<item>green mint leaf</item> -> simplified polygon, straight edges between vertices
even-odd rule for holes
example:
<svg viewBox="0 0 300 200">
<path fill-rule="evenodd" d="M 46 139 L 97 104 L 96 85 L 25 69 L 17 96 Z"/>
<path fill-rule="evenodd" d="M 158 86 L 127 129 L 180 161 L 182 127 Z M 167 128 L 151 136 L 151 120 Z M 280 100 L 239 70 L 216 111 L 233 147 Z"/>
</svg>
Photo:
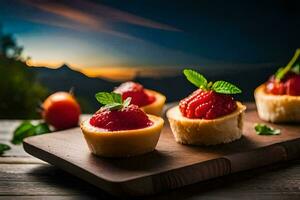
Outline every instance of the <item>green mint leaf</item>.
<svg viewBox="0 0 300 200">
<path fill-rule="evenodd" d="M 280 129 L 275 129 L 272 127 L 270 127 L 264 124 L 256 124 L 255 127 L 254 127 L 257 134 L 258 135 L 279 135 L 281 133 Z"/>
<path fill-rule="evenodd" d="M 131 99 L 133 98 L 129 97 L 128 98 L 127 97 L 123 103 L 123 106 L 126 107 L 128 107 L 130 105 L 131 101 Z"/>
<path fill-rule="evenodd" d="M 114 102 L 118 103 L 122 103 L 123 99 L 122 101 L 122 95 L 117 93 L 111 92 L 111 94 L 114 100 Z"/>
<path fill-rule="evenodd" d="M 11 149 L 12 148 L 8 145 L 1 143 L 0 144 L 0 155 L 3 155 L 4 152 Z"/>
<path fill-rule="evenodd" d="M 203 89 L 207 89 L 207 84 L 208 84 L 207 80 L 204 76 L 197 72 L 193 70 L 189 69 L 184 69 L 183 74 L 184 72 L 184 74 L 188 80 L 189 81 L 197 87 Z"/>
<path fill-rule="evenodd" d="M 236 86 L 232 84 L 225 81 L 220 81 L 214 82 L 216 83 L 210 82 L 208 83 L 207 79 L 202 75 L 199 73 L 193 70 L 189 69 L 185 69 L 183 72 L 186 77 L 191 83 L 200 88 L 205 90 L 209 90 L 210 89 L 218 93 L 227 94 L 235 94 L 243 92 Z"/>
<path fill-rule="evenodd" d="M 102 107 L 103 109 L 116 110 L 123 109 L 121 108 L 129 106 L 131 101 L 131 97 L 129 97 L 123 102 L 121 94 L 116 93 L 112 92 L 111 93 L 105 92 L 100 92 L 95 95 L 95 96 L 98 101 L 99 102 L 103 105 Z"/>
<path fill-rule="evenodd" d="M 13 137 L 11 141 L 14 144 L 18 144 L 22 143 L 23 139 L 26 137 L 31 136 L 34 128 L 34 125 L 32 124 L 28 121 L 25 121 L 21 123 L 15 130 L 13 134 Z"/>
<path fill-rule="evenodd" d="M 102 109 L 114 110 L 118 110 L 122 108 L 123 108 L 123 104 L 119 103 L 109 103 L 111 104 L 107 104 L 101 108 L 104 108 Z"/>
<path fill-rule="evenodd" d="M 36 125 L 34 125 L 30 122 L 29 121 L 25 121 L 19 125 L 16 129 L 13 134 L 13 137 L 11 141 L 14 144 L 18 144 L 22 143 L 24 138 L 31 136 L 43 134 L 51 132 L 48 125 L 45 123 L 40 123 Z"/>
<path fill-rule="evenodd" d="M 97 100 L 97 101 L 103 105 L 105 105 L 113 103 L 120 103 L 121 105 L 122 101 L 122 97 L 121 94 L 116 93 L 112 92 L 111 93 L 105 92 L 100 92 L 96 94 L 95 97 Z"/>
<path fill-rule="evenodd" d="M 212 90 L 218 93 L 227 94 L 237 94 L 242 92 L 241 89 L 240 89 L 236 86 L 228 82 L 224 81 L 216 81 L 211 87 Z"/>
<path fill-rule="evenodd" d="M 37 124 L 34 128 L 35 129 L 34 131 L 34 135 L 39 135 L 47 133 L 50 133 L 51 132 L 49 127 L 48 124 L 44 123 L 39 123 L 41 124 Z"/>
<path fill-rule="evenodd" d="M 277 81 L 279 81 L 284 78 L 287 73 L 291 70 L 292 70 L 292 68 L 295 63 L 298 59 L 298 58 L 300 55 L 300 49 L 297 49 L 295 53 L 292 58 L 286 66 L 287 67 L 281 68 L 275 73 L 275 77 Z"/>
</svg>

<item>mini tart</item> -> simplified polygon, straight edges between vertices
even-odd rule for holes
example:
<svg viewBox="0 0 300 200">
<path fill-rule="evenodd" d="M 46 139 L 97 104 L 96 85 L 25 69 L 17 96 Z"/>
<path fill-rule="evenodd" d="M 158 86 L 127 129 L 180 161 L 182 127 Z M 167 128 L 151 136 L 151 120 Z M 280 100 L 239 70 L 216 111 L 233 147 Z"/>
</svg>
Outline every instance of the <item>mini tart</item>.
<svg viewBox="0 0 300 200">
<path fill-rule="evenodd" d="M 242 135 L 243 121 L 243 117 L 246 107 L 239 102 L 237 102 L 237 109 L 232 113 L 225 116 L 210 120 L 202 119 L 190 119 L 183 116 L 180 111 L 178 106 L 171 108 L 167 113 L 167 117 L 170 123 L 171 128 L 176 141 L 183 144 L 202 145 L 214 145 L 222 143 L 227 143 L 239 139 Z"/>
<path fill-rule="evenodd" d="M 254 94 L 255 99 L 258 113 L 259 117 L 263 120 L 272 122 L 276 123 L 285 122 L 300 122 L 300 96 L 281 95 L 277 95 L 269 94 L 265 92 L 265 84 L 261 85 L 255 89 Z"/>
<path fill-rule="evenodd" d="M 150 104 L 149 104 L 145 106 L 140 107 L 140 109 L 144 111 L 145 113 L 153 115 L 160 116 L 162 112 L 162 110 L 166 100 L 166 97 L 162 94 L 153 90 L 145 89 L 144 89 L 146 93 L 155 97 L 155 101 Z"/>
<path fill-rule="evenodd" d="M 138 155 L 153 151 L 157 144 L 160 134 L 162 128 L 164 123 L 163 119 L 159 117 L 151 115 L 147 115 L 148 117 L 153 123 L 151 126 L 144 128 L 131 130 L 111 131 L 107 131 L 103 129 L 95 127 L 90 124 L 89 120 L 83 121 L 80 125 L 84 136 L 90 150 L 93 154 L 104 157 L 126 157 Z"/>
</svg>

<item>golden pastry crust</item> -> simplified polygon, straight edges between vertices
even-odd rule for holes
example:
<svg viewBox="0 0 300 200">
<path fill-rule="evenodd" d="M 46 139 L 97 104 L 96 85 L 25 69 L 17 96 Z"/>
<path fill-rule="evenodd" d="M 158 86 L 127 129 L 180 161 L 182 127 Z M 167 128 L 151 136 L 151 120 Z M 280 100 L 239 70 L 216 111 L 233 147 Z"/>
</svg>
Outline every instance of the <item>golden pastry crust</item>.
<svg viewBox="0 0 300 200">
<path fill-rule="evenodd" d="M 152 103 L 148 105 L 139 108 L 148 114 L 157 115 L 155 116 L 160 116 L 162 112 L 162 110 L 166 100 L 166 97 L 162 94 L 158 92 L 152 90 L 146 89 L 145 88 L 145 92 L 150 94 L 151 95 L 155 96 L 155 101 Z"/>
<path fill-rule="evenodd" d="M 215 119 L 210 120 L 200 119 L 190 119 L 183 116 L 180 111 L 178 105 L 168 110 L 167 115 L 174 136 L 176 141 L 183 144 L 202 145 L 213 145 L 223 143 L 227 143 L 239 139 L 242 135 L 243 121 L 243 117 L 246 107 L 239 102 L 237 102 L 237 109 L 232 113 L 228 115 Z"/>
<path fill-rule="evenodd" d="M 131 130 L 113 131 L 109 132 L 99 128 L 90 125 L 89 120 L 83 121 L 80 126 L 86 141 L 91 152 L 96 155 L 106 157 L 126 157 L 138 155 L 153 151 L 157 144 L 164 122 L 162 118 L 155 116 L 151 115 L 147 115 L 154 124 L 152 126 L 140 129 Z"/>
<path fill-rule="evenodd" d="M 269 94 L 265 92 L 265 84 L 261 85 L 255 89 L 254 94 L 255 99 L 258 113 L 259 117 L 263 120 L 268 121 L 275 123 L 286 122 L 300 122 L 300 96 L 281 95 L 277 95 Z"/>
</svg>

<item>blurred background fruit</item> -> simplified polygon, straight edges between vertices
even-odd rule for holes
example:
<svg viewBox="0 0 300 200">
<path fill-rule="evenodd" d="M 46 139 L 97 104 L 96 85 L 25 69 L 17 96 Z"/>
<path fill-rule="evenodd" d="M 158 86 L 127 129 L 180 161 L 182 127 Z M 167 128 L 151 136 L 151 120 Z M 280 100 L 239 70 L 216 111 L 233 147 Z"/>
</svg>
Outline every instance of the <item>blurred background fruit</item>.
<svg viewBox="0 0 300 200">
<path fill-rule="evenodd" d="M 56 92 L 48 97 L 43 103 L 42 106 L 42 116 L 47 123 L 52 126 L 57 130 L 60 130 L 78 126 L 80 114 L 81 114 L 81 110 L 79 105 L 77 101 L 74 96 L 70 93 L 66 92 Z"/>
</svg>

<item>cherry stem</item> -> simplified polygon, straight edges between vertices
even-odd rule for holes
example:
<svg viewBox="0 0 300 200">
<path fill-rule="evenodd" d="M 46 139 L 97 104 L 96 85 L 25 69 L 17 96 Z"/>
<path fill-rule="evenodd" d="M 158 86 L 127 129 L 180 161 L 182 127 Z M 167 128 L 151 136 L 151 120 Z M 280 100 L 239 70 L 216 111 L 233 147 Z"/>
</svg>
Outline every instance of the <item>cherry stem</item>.
<svg viewBox="0 0 300 200">
<path fill-rule="evenodd" d="M 283 77 L 277 77 L 276 80 L 278 82 L 280 82 L 280 79 L 283 78 L 284 75 L 291 70 L 292 67 L 298 58 L 300 54 L 300 49 L 297 49 L 294 55 L 287 65 L 284 67 L 280 73 L 282 76 Z"/>
</svg>

